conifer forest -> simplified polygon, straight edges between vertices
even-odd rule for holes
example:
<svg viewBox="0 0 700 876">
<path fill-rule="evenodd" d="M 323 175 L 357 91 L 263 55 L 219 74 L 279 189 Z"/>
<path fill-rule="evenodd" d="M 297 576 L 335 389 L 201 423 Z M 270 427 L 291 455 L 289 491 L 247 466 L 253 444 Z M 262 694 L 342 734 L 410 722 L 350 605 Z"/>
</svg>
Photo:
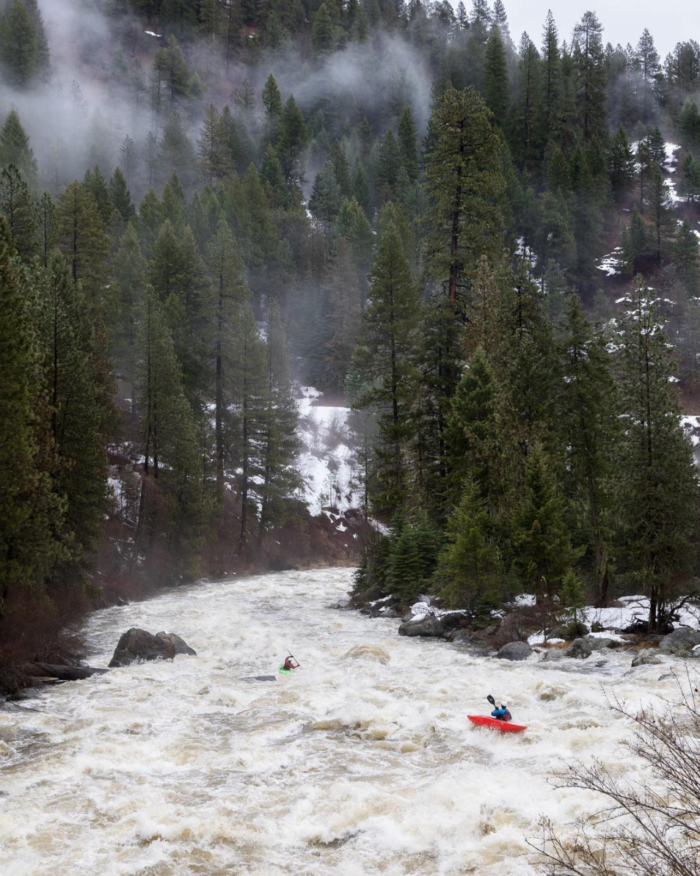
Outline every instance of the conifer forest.
<svg viewBox="0 0 700 876">
<path fill-rule="evenodd" d="M 679 601 L 697 593 L 700 576 L 700 496 L 694 448 L 700 444 L 700 45 L 687 22 L 677 22 L 678 43 L 664 57 L 650 31 L 631 19 L 625 46 L 606 41 L 603 16 L 582 8 L 573 32 L 560 31 L 555 15 L 529 22 L 529 35 L 512 32 L 505 2 L 423 0 L 0 0 L 0 664 L 8 677 L 15 662 L 48 655 L 63 630 L 89 610 L 180 582 L 327 563 L 357 565 L 354 596 L 361 603 L 394 595 L 405 605 L 426 592 L 470 613 L 476 626 L 520 592 L 573 609 L 636 592 L 649 596 L 648 632 L 663 631 Z M 316 403 L 344 412 L 337 438 L 350 479 L 339 483 L 332 463 L 313 502 L 307 485 L 315 457 L 306 416 Z"/>
</svg>

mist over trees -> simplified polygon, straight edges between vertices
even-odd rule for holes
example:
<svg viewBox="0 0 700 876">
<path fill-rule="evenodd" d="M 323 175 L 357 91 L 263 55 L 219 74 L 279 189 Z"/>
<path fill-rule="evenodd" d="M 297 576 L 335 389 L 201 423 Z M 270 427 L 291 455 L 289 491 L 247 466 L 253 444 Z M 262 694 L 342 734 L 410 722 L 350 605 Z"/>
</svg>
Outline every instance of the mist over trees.
<svg viewBox="0 0 700 876">
<path fill-rule="evenodd" d="M 623 47 L 605 44 L 602 21 L 585 11 L 572 34 L 560 35 L 552 14 L 521 36 L 510 33 L 505 4 L 369 0 L 79 0 L 0 0 L 0 270 L 2 274 L 2 476 L 6 481 L 0 523 L 0 630 L 5 638 L 40 606 L 51 629 L 108 580 L 187 580 L 260 562 L 277 527 L 306 520 L 297 469 L 295 384 L 306 384 L 351 402 L 365 511 L 392 529 L 365 545 L 357 589 L 365 595 L 413 597 L 429 588 L 480 617 L 523 588 L 550 604 L 582 589 L 602 603 L 625 587 L 651 595 L 650 625 L 654 630 L 668 623 L 676 593 L 689 590 L 697 570 L 697 477 L 679 413 L 699 386 L 700 46 L 691 39 L 662 59 L 646 29 Z"/>
</svg>

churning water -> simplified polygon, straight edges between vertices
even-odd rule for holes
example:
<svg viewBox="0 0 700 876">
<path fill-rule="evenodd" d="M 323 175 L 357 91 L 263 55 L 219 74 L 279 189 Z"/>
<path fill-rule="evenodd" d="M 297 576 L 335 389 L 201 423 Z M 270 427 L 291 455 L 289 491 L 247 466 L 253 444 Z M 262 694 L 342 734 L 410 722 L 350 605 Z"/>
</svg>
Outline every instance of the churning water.
<svg viewBox="0 0 700 876">
<path fill-rule="evenodd" d="M 97 612 L 86 627 L 92 665 L 107 665 L 119 635 L 131 626 L 178 632 L 200 655 L 114 670 L 104 676 L 47 690 L 40 697 L 0 710 L 0 868 L 1 876 L 183 876 L 191 874 L 238 876 L 352 876 L 477 873 L 481 876 L 532 876 L 537 858 L 525 840 L 536 835 L 538 818 L 545 814 L 561 827 L 598 808 L 599 800 L 584 792 L 554 789 L 548 778 L 570 760 L 600 757 L 614 773 L 639 769 L 621 756 L 620 743 L 631 728 L 607 706 L 606 696 L 617 696 L 633 706 L 670 690 L 671 680 L 657 681 L 665 668 L 653 665 L 629 671 L 630 655 L 615 654 L 580 661 L 512 663 L 473 656 L 450 645 L 399 638 L 396 620 L 375 620 L 330 608 L 350 589 L 351 571 L 343 569 L 267 575 L 177 590 L 147 602 Z M 469 725 L 467 714 L 485 712 L 488 692 L 508 702 L 516 721 L 530 725 L 526 735 L 502 735 Z M 274 673 L 289 649 L 300 659 L 303 668 L 274 682 L 247 683 L 245 676 Z"/>
</svg>

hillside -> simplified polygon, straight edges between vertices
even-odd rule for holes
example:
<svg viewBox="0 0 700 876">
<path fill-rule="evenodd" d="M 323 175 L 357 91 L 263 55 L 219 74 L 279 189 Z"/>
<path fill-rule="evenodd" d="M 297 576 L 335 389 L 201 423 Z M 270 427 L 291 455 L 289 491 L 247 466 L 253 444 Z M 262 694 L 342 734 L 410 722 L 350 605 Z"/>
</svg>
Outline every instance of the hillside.
<svg viewBox="0 0 700 876">
<path fill-rule="evenodd" d="M 560 34 L 553 14 L 521 36 L 511 33 L 503 0 L 452 4 L 396 0 L 81 0 L 0 0 L 0 493 L 0 664 L 49 655 L 64 624 L 93 606 L 192 580 L 326 563 L 358 564 L 357 598 L 373 600 L 392 594 L 407 603 L 426 591 L 466 610 L 476 625 L 523 590 L 557 610 L 645 591 L 651 630 L 666 626 L 678 596 L 696 592 L 698 578 L 698 482 L 693 453 L 700 440 L 700 47 L 689 39 L 661 59 L 650 31 L 630 32 L 628 46 L 610 45 L 597 13 L 585 11 L 572 33 Z"/>
</svg>

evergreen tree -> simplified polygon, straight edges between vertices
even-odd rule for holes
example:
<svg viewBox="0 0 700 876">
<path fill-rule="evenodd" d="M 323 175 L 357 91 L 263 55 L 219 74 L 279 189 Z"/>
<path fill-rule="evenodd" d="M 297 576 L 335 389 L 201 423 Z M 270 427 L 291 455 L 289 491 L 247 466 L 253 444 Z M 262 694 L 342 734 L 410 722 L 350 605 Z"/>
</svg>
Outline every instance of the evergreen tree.
<svg viewBox="0 0 700 876">
<path fill-rule="evenodd" d="M 14 604 L 27 592 L 41 593 L 44 583 L 62 556 L 62 546 L 55 534 L 62 529 L 65 501 L 53 489 L 51 475 L 54 464 L 50 435 L 50 421 L 41 366 L 37 334 L 32 326 L 28 277 L 13 255 L 13 248 L 4 220 L 0 218 L 0 305 L 3 316 L 0 322 L 0 420 L 3 430 L 0 445 L 0 487 L 4 498 L 0 506 L 0 628 L 7 628 Z"/>
<path fill-rule="evenodd" d="M 117 212 L 124 223 L 128 223 L 131 219 L 135 217 L 136 213 L 127 184 L 126 179 L 120 168 L 116 167 L 109 183 L 109 194 L 112 210 Z"/>
<path fill-rule="evenodd" d="M 22 0 L 11 0 L 0 21 L 0 61 L 11 84 L 19 88 L 28 86 L 37 75 L 39 63 L 39 50 L 34 25 L 26 5 Z"/>
<path fill-rule="evenodd" d="M 659 325 L 658 314 L 644 278 L 638 277 L 635 283 L 632 306 L 621 320 L 622 340 L 620 392 L 625 426 L 622 445 L 617 461 L 620 511 L 622 522 L 619 549 L 624 559 L 624 571 L 650 595 L 649 629 L 654 630 L 666 622 L 669 601 L 677 590 L 686 587 L 695 554 L 694 534 L 697 523 L 698 487 L 691 445 L 681 426 L 679 400 L 671 382 L 672 364 L 665 336 Z"/>
<path fill-rule="evenodd" d="M 692 153 L 688 153 L 685 158 L 681 170 L 681 177 L 679 181 L 678 190 L 680 195 L 684 196 L 689 203 L 694 203 L 700 199 L 700 163 L 695 158 Z"/>
<path fill-rule="evenodd" d="M 74 182 L 65 189 L 58 201 L 56 213 L 58 244 L 69 262 L 74 283 L 81 282 L 90 303 L 98 303 L 105 284 L 105 263 L 108 252 L 108 242 L 103 222 L 94 199 L 78 182 Z"/>
<path fill-rule="evenodd" d="M 64 539 L 70 552 L 55 573 L 67 581 L 87 567 L 101 534 L 107 499 L 107 437 L 102 430 L 111 407 L 111 398 L 101 385 L 98 343 L 101 334 L 80 286 L 72 282 L 70 267 L 63 256 L 55 253 L 51 258 L 42 281 L 37 317 L 51 417 L 51 435 L 58 463 L 54 480 L 56 492 L 65 498 Z"/>
<path fill-rule="evenodd" d="M 227 223 L 221 220 L 209 251 L 208 265 L 213 294 L 213 308 L 215 315 L 214 335 L 215 413 L 215 445 L 217 502 L 223 505 L 226 468 L 233 468 L 234 458 L 234 433 L 233 410 L 238 397 L 234 379 L 235 345 L 242 307 L 248 302 L 250 294 L 243 275 L 243 264 L 238 247 Z"/>
<path fill-rule="evenodd" d="M 308 132 L 304 118 L 295 101 L 291 95 L 285 105 L 281 120 L 281 126 L 278 150 L 280 160 L 287 179 L 290 184 L 295 185 L 301 181 L 303 176 L 302 169 L 302 157 L 309 138 Z"/>
<path fill-rule="evenodd" d="M 546 600 L 551 601 L 560 590 L 563 580 L 580 553 L 572 547 L 570 533 L 567 525 L 565 504 L 552 474 L 550 463 L 541 445 L 537 444 L 533 448 L 527 462 L 524 495 L 515 519 L 512 538 L 516 554 L 513 567 L 520 577 L 526 592 L 535 594 L 539 605 Z"/>
<path fill-rule="evenodd" d="M 277 302 L 272 303 L 269 314 L 266 343 L 266 369 L 267 385 L 265 419 L 261 436 L 263 479 L 261 494 L 260 527 L 260 539 L 268 528 L 283 523 L 292 498 L 302 484 L 294 463 L 301 445 L 296 433 L 298 414 L 290 378 L 285 334 Z"/>
<path fill-rule="evenodd" d="M 398 131 L 398 140 L 401 154 L 402 164 L 410 181 L 415 181 L 418 176 L 418 161 L 417 134 L 414 120 L 410 109 L 407 104 L 403 110 L 399 120 Z"/>
<path fill-rule="evenodd" d="M 38 212 L 30 194 L 26 183 L 15 166 L 11 165 L 0 172 L 0 212 L 4 217 L 17 253 L 23 261 L 27 262 L 37 253 Z"/>
<path fill-rule="evenodd" d="M 13 108 L 8 115 L 0 133 L 0 165 L 5 168 L 13 165 L 20 172 L 31 189 L 35 188 L 37 179 L 37 165 L 34 154 L 17 112 Z"/>
<path fill-rule="evenodd" d="M 613 195 L 618 202 L 629 192 L 633 184 L 635 175 L 634 154 L 631 148 L 624 128 L 620 126 L 612 141 L 608 154 L 608 169 Z"/>
<path fill-rule="evenodd" d="M 683 285 L 688 297 L 696 297 L 700 295 L 700 256 L 698 248 L 698 239 L 688 219 L 685 219 L 679 227 L 673 250 L 673 261 L 679 279 Z"/>
<path fill-rule="evenodd" d="M 652 223 L 655 256 L 658 263 L 660 263 L 669 246 L 669 241 L 675 233 L 676 225 L 675 212 L 668 187 L 660 170 L 656 167 L 651 175 L 650 198 L 650 216 Z"/>
<path fill-rule="evenodd" d="M 542 57 L 543 100 L 542 105 L 542 139 L 545 144 L 555 137 L 559 131 L 560 106 L 561 98 L 561 56 L 559 46 L 557 26 L 550 10 L 544 26 L 543 36 Z"/>
<path fill-rule="evenodd" d="M 596 138 L 604 140 L 607 132 L 605 111 L 606 89 L 606 75 L 605 58 L 602 37 L 602 26 L 593 12 L 586 12 L 574 29 L 573 48 L 573 63 L 577 89 L 578 117 L 584 141 Z"/>
<path fill-rule="evenodd" d="M 590 546 L 594 581 L 599 605 L 607 604 L 610 573 L 610 559 L 614 497 L 611 489 L 618 443 L 620 438 L 612 373 L 604 338 L 594 333 L 584 314 L 578 296 L 570 296 L 560 346 L 563 379 L 561 405 L 559 418 L 566 450 L 567 493 L 575 508 L 583 510 L 585 521 L 580 528 L 582 537 Z"/>
<path fill-rule="evenodd" d="M 173 574 L 191 577 L 196 574 L 197 562 L 209 508 L 204 488 L 201 455 L 193 413 L 182 388 L 180 371 L 163 307 L 156 292 L 150 287 L 146 287 L 138 318 L 137 346 L 138 364 L 137 377 L 138 407 L 141 417 L 141 443 L 146 481 L 142 490 L 142 505 L 136 539 L 137 553 L 146 528 L 151 528 L 150 538 L 159 535 L 167 542 Z M 165 515 L 155 495 L 150 507 L 145 507 L 148 481 L 152 478 L 165 501 Z"/>
<path fill-rule="evenodd" d="M 538 115 L 542 99 L 542 65 L 539 53 L 527 34 L 523 34 L 520 49 L 519 72 L 519 83 L 517 103 L 514 109 L 514 126 L 516 133 L 516 143 L 514 150 L 519 158 L 522 166 L 527 170 L 532 169 L 534 161 L 540 151 L 541 145 L 539 134 Z"/>
<path fill-rule="evenodd" d="M 459 504 L 452 513 L 447 524 L 447 544 L 440 555 L 435 580 L 448 604 L 454 607 L 467 608 L 478 615 L 484 613 L 483 609 L 498 606 L 504 582 L 503 564 L 493 525 L 480 489 L 471 480 L 467 478 Z"/>
<path fill-rule="evenodd" d="M 502 35 L 498 27 L 494 26 L 491 31 L 486 47 L 484 74 L 484 94 L 487 105 L 493 113 L 495 122 L 502 127 L 507 117 L 509 105 L 509 88 L 507 58 Z"/>
<path fill-rule="evenodd" d="M 411 396 L 419 310 L 418 294 L 413 281 L 398 228 L 389 211 L 379 237 L 375 260 L 370 276 L 371 285 L 369 302 L 363 316 L 363 327 L 356 351 L 356 368 L 363 375 L 364 388 L 355 406 L 378 409 L 381 446 L 378 450 L 379 486 L 373 501 L 378 511 L 393 513 L 403 502 L 406 486 L 404 455 L 410 433 L 408 418 Z"/>
<path fill-rule="evenodd" d="M 634 60 L 642 79 L 642 121 L 647 124 L 652 116 L 657 78 L 661 71 L 660 58 L 655 46 L 653 38 L 649 31 L 645 28 L 635 50 Z"/>
<path fill-rule="evenodd" d="M 504 192 L 504 182 L 500 165 L 500 140 L 492 129 L 489 111 L 474 89 L 468 88 L 461 92 L 449 88 L 437 104 L 431 119 L 425 159 L 425 186 L 429 204 L 428 268 L 438 284 L 445 286 L 450 301 L 456 308 L 458 296 L 463 293 L 478 259 L 482 254 L 499 253 L 503 230 L 501 202 Z"/>
<path fill-rule="evenodd" d="M 315 51 L 319 55 L 323 55 L 333 50 L 335 41 L 334 24 L 325 2 L 320 5 L 313 18 L 312 31 L 312 45 Z"/>
</svg>

